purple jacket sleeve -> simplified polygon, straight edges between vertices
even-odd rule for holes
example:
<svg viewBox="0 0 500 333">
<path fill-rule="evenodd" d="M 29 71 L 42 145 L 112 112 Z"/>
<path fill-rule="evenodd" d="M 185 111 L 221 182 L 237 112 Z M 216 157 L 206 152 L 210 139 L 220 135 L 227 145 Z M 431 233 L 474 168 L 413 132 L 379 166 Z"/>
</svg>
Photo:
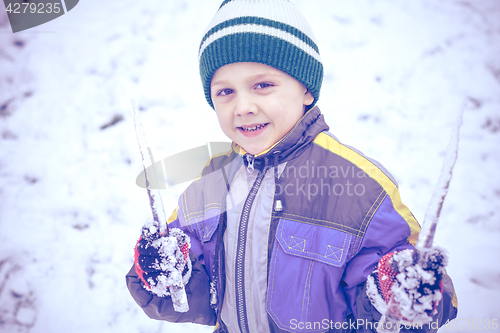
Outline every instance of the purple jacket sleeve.
<svg viewBox="0 0 500 333">
<path fill-rule="evenodd" d="M 366 294 L 365 281 L 378 262 L 385 254 L 406 249 L 415 249 L 407 240 L 411 233 L 409 224 L 395 209 L 389 196 L 387 196 L 374 215 L 367 228 L 358 249 L 352 249 L 355 254 L 347 264 L 343 278 L 345 285 L 344 292 L 353 312 L 354 317 L 360 323 L 379 322 L 381 315 L 372 305 Z M 447 321 L 456 317 L 457 309 L 454 304 L 456 299 L 452 282 L 447 275 L 444 280 L 444 291 L 443 300 L 439 303 L 438 313 L 433 320 L 434 323 L 437 319 L 439 327 Z M 412 332 L 434 332 L 438 329 L 425 324 L 421 329 L 411 329 Z M 365 325 L 359 328 L 359 332 L 372 332 L 371 325 Z"/>
</svg>

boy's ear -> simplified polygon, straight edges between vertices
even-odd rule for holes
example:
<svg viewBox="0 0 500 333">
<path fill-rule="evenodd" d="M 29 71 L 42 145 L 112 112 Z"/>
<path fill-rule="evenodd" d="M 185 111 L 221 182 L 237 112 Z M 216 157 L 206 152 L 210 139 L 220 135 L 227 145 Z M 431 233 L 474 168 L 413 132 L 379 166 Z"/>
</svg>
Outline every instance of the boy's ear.
<svg viewBox="0 0 500 333">
<path fill-rule="evenodd" d="M 306 88 L 306 90 L 304 96 L 304 103 L 302 103 L 306 106 L 308 106 L 312 104 L 314 100 L 314 98 L 310 91 Z"/>
</svg>

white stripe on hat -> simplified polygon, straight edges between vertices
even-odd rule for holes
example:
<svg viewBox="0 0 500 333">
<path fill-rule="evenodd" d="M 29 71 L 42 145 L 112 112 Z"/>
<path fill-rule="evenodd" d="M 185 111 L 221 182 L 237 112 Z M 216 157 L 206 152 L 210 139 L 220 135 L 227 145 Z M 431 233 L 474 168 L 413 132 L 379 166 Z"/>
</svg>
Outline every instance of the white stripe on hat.
<svg viewBox="0 0 500 333">
<path fill-rule="evenodd" d="M 293 4 L 288 1 L 278 0 L 267 0 L 263 1 L 249 0 L 236 0 L 228 3 L 221 8 L 216 14 L 212 20 L 204 34 L 205 35 L 210 29 L 223 22 L 233 19 L 242 17 L 244 12 L 244 16 L 258 17 L 276 21 L 292 26 L 300 30 L 310 38 L 317 44 L 313 31 L 304 17 Z"/>
<path fill-rule="evenodd" d="M 286 41 L 302 50 L 321 63 L 321 58 L 318 52 L 315 51 L 311 46 L 292 34 L 285 31 L 264 25 L 252 24 L 240 24 L 242 25 L 231 26 L 220 30 L 209 36 L 200 47 L 199 56 L 199 61 L 204 51 L 210 44 L 216 40 L 229 35 L 248 32 L 267 35 L 279 38 Z"/>
</svg>

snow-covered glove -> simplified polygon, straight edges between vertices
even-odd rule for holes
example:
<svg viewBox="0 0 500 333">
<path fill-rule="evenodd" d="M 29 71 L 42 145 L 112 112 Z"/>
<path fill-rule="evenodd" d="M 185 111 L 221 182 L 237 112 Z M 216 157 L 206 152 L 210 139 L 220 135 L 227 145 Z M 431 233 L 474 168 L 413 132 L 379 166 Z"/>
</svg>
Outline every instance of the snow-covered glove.
<svg viewBox="0 0 500 333">
<path fill-rule="evenodd" d="M 390 253 L 382 257 L 372 274 L 367 279 L 367 294 L 375 308 L 383 315 L 388 311 L 388 304 L 391 303 L 391 311 L 394 311 L 394 305 L 397 305 L 396 310 L 397 314 L 401 319 L 402 323 L 419 323 L 424 324 L 430 322 L 437 311 L 437 306 L 442 299 L 444 267 L 447 263 L 447 257 L 442 249 L 433 248 L 424 251 L 406 250 Z"/>
<path fill-rule="evenodd" d="M 178 286 L 181 282 L 184 286 L 188 282 L 191 275 L 192 264 L 189 258 L 190 240 L 180 229 L 172 228 L 169 231 L 169 236 L 160 233 L 156 225 L 151 222 L 142 227 L 142 234 L 136 245 L 134 259 L 136 272 L 144 284 L 144 288 L 161 297 L 171 295 L 169 287 Z"/>
</svg>

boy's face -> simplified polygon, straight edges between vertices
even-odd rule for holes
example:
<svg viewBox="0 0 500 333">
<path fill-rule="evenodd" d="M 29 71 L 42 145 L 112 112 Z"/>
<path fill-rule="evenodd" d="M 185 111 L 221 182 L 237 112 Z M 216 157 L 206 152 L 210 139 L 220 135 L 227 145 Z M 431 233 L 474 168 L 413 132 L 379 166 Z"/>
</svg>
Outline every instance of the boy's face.
<svg viewBox="0 0 500 333">
<path fill-rule="evenodd" d="M 288 133 L 302 117 L 305 111 L 305 106 L 313 104 L 314 98 L 305 86 L 287 74 L 270 66 L 258 63 L 243 62 L 225 65 L 217 70 L 212 78 L 211 87 L 211 96 L 221 128 L 226 135 L 249 153 L 254 155 L 264 151 L 276 143 Z"/>
</svg>

